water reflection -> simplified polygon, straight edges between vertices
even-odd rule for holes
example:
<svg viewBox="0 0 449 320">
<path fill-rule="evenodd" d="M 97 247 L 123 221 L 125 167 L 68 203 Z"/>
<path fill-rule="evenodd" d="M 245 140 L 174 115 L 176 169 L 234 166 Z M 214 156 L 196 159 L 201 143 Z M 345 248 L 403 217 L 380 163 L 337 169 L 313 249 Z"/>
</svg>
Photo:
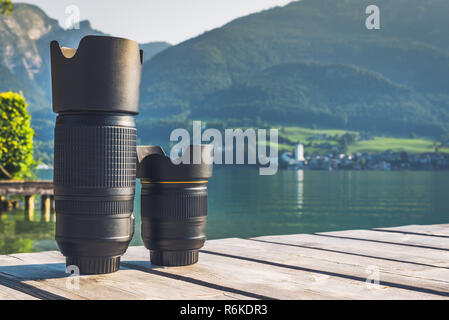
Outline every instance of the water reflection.
<svg viewBox="0 0 449 320">
<path fill-rule="evenodd" d="M 258 169 L 244 168 L 217 168 L 209 184 L 209 212 L 207 230 L 208 239 L 239 237 L 251 237 L 264 235 L 306 233 L 351 229 L 362 229 L 378 227 L 387 227 L 411 224 L 430 224 L 449 223 L 449 172 L 438 171 L 409 172 L 325 171 L 296 171 L 290 170 L 280 171 L 274 176 L 260 176 Z M 0 254 L 49 250 L 58 250 L 54 240 L 55 216 L 53 210 L 41 212 L 40 198 L 36 198 L 35 209 L 26 215 L 24 207 L 0 214 Z M 140 233 L 140 187 L 138 183 L 136 194 L 134 214 L 136 218 L 135 232 L 131 245 L 142 245 Z M 48 173 L 42 179 L 52 179 Z"/>
<path fill-rule="evenodd" d="M 27 211 L 23 207 L 0 213 L 0 254 L 21 253 L 39 251 L 43 250 L 39 245 L 42 240 L 48 241 L 52 242 L 54 237 L 55 223 L 54 216 L 55 216 L 54 212 L 40 212 L 39 210 Z M 45 249 L 55 248 L 54 244 L 53 246 L 46 246 Z"/>
<path fill-rule="evenodd" d="M 297 203 L 298 215 L 300 216 L 302 213 L 304 198 L 304 171 L 302 170 L 298 170 L 296 171 L 297 183 Z"/>
</svg>

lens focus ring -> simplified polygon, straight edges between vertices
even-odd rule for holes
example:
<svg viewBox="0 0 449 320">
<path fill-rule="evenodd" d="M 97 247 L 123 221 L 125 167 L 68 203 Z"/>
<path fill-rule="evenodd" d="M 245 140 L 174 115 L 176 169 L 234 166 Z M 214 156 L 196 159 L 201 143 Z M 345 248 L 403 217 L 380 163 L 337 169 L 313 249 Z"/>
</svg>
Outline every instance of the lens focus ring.
<svg viewBox="0 0 449 320">
<path fill-rule="evenodd" d="M 207 216 L 207 187 L 187 188 L 183 189 L 174 187 L 170 188 L 164 187 L 159 184 L 146 184 L 142 189 L 142 217 L 146 218 L 163 219 L 187 219 L 196 217 Z"/>
<path fill-rule="evenodd" d="M 81 127 L 77 126 L 57 125 L 55 133 L 55 173 L 54 180 L 55 186 L 69 186 L 72 188 L 135 188 L 136 162 L 135 146 L 136 144 L 136 129 L 134 128 L 103 126 L 85 126 Z"/>
</svg>

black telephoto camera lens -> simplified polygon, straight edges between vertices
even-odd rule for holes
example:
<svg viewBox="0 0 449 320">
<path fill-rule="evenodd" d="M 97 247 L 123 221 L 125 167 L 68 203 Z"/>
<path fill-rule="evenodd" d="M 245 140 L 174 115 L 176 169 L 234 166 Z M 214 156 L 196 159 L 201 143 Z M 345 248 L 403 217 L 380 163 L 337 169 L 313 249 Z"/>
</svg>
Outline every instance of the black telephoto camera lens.
<svg viewBox="0 0 449 320">
<path fill-rule="evenodd" d="M 174 164 L 160 147 L 144 146 L 137 146 L 138 164 L 137 177 L 141 179 L 142 188 L 141 201 L 142 238 L 146 248 L 150 250 L 150 257 L 152 264 L 164 266 L 181 266 L 193 264 L 198 262 L 198 251 L 204 244 L 206 240 L 205 234 L 207 214 L 207 183 L 212 174 L 212 145 L 198 145 L 187 148 L 181 159 L 190 159 L 179 164 Z M 195 162 L 193 155 L 196 152 L 200 153 L 201 163 Z"/>
<path fill-rule="evenodd" d="M 56 40 L 50 44 L 52 79 L 53 111 L 58 114 L 55 130 L 54 163 L 54 187 L 56 218 L 56 240 L 61 251 L 66 257 L 67 266 L 72 265 L 78 267 L 81 274 L 98 274 L 114 272 L 119 269 L 120 256 L 124 254 L 132 238 L 134 230 L 133 202 L 135 193 L 136 173 L 136 127 L 133 115 L 138 114 L 139 94 L 143 54 L 136 42 L 125 39 L 101 36 L 87 36 L 80 41 L 79 49 L 61 48 Z"/>
</svg>

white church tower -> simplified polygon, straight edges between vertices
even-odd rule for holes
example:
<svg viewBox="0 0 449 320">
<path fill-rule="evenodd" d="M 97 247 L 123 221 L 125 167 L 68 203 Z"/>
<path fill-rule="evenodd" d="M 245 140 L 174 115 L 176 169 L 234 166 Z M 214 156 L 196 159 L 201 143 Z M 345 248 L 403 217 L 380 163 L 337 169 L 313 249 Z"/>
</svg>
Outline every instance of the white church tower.
<svg viewBox="0 0 449 320">
<path fill-rule="evenodd" d="M 295 160 L 296 161 L 304 161 L 304 145 L 302 144 L 297 144 L 295 148 L 294 154 Z"/>
</svg>

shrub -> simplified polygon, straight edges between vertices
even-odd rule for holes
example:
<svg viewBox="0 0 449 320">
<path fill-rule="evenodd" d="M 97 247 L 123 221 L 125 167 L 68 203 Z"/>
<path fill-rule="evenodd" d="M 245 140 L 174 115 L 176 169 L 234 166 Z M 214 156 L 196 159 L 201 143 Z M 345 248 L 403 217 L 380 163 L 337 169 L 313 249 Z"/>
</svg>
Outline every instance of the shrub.
<svg viewBox="0 0 449 320">
<path fill-rule="evenodd" d="M 27 109 L 27 104 L 23 95 L 11 92 L 0 93 L 0 179 L 10 178 L 19 179 L 28 179 L 34 177 L 34 170 L 36 163 L 33 158 L 33 138 L 34 132 L 30 126 L 30 116 Z"/>
</svg>

